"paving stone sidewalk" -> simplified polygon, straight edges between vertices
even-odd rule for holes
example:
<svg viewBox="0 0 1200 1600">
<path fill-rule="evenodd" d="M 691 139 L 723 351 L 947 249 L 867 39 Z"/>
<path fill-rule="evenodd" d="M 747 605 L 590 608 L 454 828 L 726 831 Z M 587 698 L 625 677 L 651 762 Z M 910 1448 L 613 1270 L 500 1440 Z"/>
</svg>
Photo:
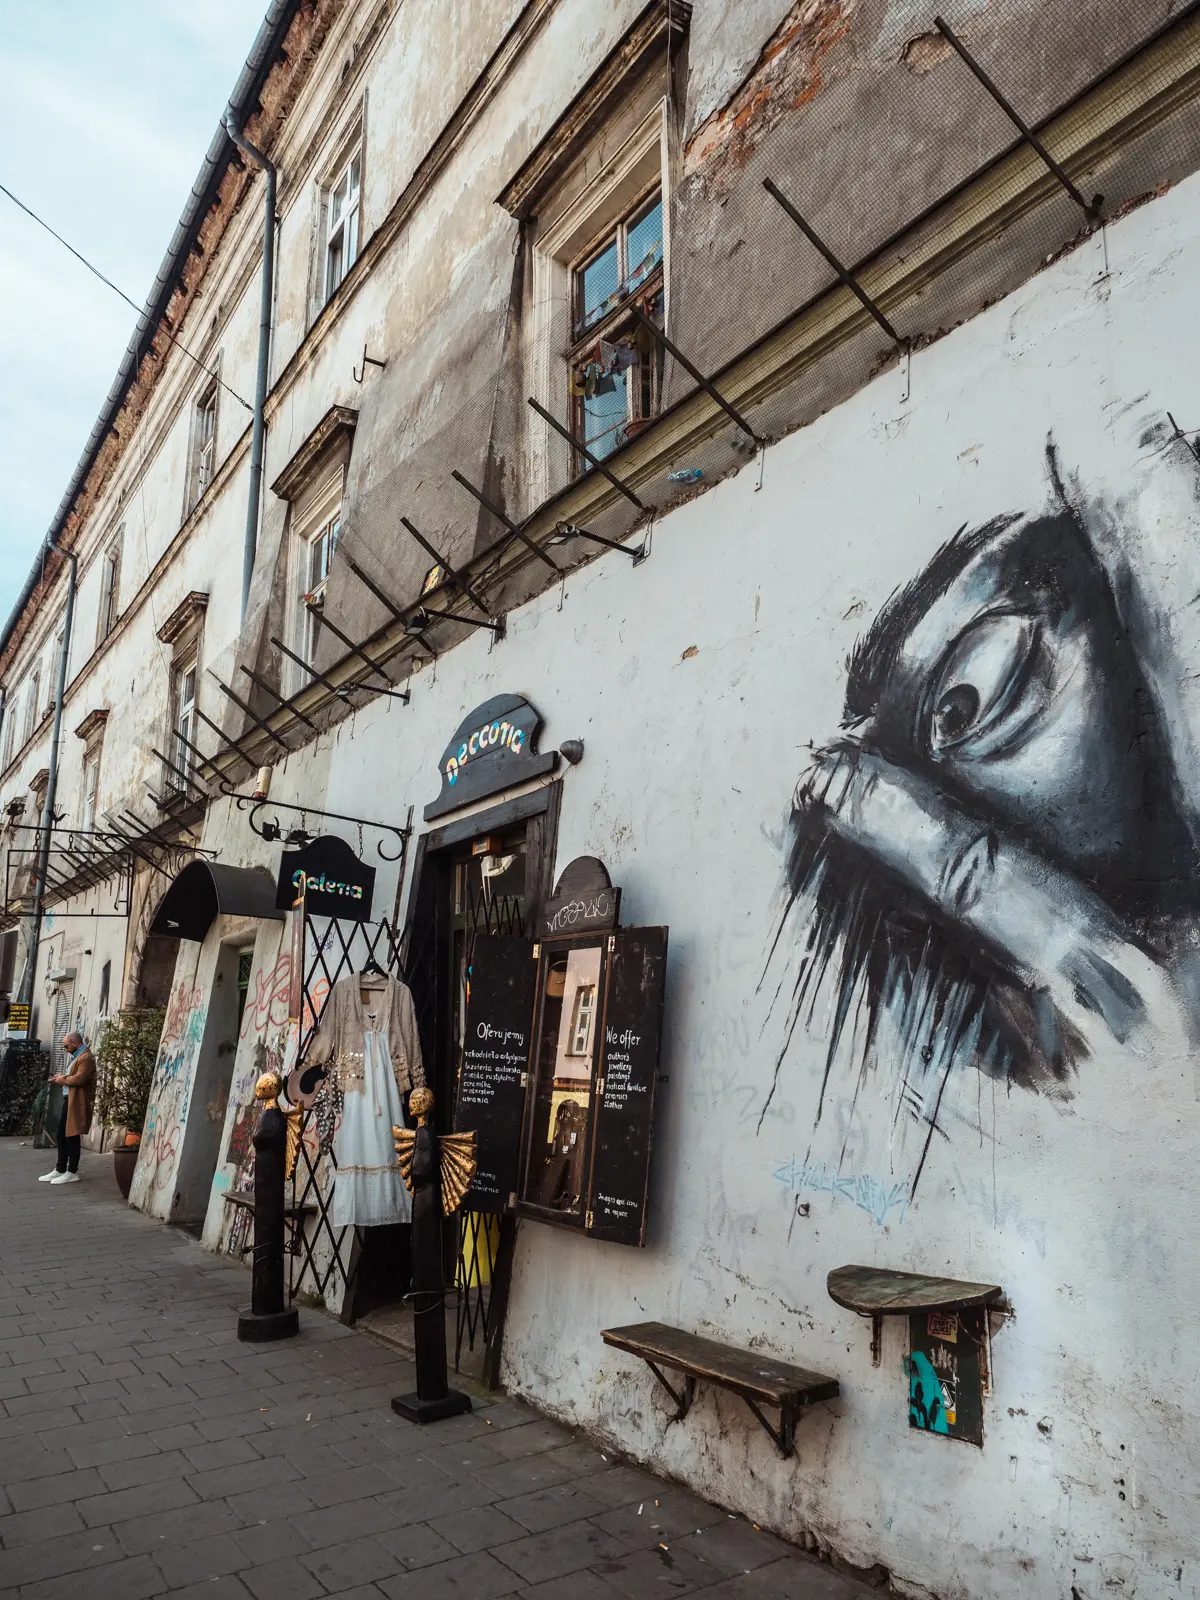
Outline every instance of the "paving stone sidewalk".
<svg viewBox="0 0 1200 1600">
<path fill-rule="evenodd" d="M 259 1348 L 236 1342 L 236 1313 L 250 1298 L 245 1268 L 206 1253 L 192 1238 L 130 1212 L 117 1195 L 109 1158 L 85 1155 L 80 1185 L 58 1187 L 36 1183 L 53 1155 L 6 1138 L 0 1144 L 0 1594 L 32 1600 L 137 1600 L 166 1593 L 191 1600 L 304 1600 L 335 1593 L 347 1600 L 483 1600 L 512 1595 L 527 1600 L 629 1600 L 683 1594 L 722 1600 L 861 1600 L 867 1589 L 677 1487 L 615 1460 L 529 1409 L 505 1400 L 421 1431 L 391 1413 L 389 1397 L 413 1387 L 413 1368 L 399 1353 L 319 1312 L 303 1312 L 300 1338 Z"/>
</svg>

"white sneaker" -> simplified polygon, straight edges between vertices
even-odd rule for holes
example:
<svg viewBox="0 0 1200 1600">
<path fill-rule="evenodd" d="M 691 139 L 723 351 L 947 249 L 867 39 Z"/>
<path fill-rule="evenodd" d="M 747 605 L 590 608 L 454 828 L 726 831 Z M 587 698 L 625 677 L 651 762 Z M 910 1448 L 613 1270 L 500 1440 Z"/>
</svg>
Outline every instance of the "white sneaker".
<svg viewBox="0 0 1200 1600">
<path fill-rule="evenodd" d="M 45 1174 L 41 1175 L 38 1179 L 39 1182 L 44 1183 L 50 1182 L 61 1175 L 56 1168 Z"/>
<path fill-rule="evenodd" d="M 53 1185 L 60 1185 L 81 1182 L 79 1173 L 65 1172 L 53 1175 L 50 1180 Z"/>
</svg>

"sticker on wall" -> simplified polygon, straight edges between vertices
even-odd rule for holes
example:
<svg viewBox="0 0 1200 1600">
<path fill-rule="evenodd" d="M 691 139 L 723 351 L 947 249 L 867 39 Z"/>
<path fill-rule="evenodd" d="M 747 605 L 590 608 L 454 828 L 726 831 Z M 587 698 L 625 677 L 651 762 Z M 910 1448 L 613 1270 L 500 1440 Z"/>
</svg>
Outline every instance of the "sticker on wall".
<svg viewBox="0 0 1200 1600">
<path fill-rule="evenodd" d="M 910 1317 L 910 1354 L 906 1361 L 910 1428 L 983 1445 L 982 1406 L 987 1366 L 987 1312 L 983 1308 L 959 1311 L 914 1313 Z"/>
</svg>

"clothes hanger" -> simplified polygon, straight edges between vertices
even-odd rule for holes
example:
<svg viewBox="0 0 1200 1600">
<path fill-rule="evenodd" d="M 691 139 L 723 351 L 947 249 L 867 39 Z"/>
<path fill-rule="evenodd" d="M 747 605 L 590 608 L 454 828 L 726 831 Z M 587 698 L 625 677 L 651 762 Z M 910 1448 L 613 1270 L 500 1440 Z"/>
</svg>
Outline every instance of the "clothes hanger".
<svg viewBox="0 0 1200 1600">
<path fill-rule="evenodd" d="M 370 955 L 360 970 L 359 978 L 375 977 L 386 979 L 387 975 L 376 959 L 374 955 Z"/>
</svg>

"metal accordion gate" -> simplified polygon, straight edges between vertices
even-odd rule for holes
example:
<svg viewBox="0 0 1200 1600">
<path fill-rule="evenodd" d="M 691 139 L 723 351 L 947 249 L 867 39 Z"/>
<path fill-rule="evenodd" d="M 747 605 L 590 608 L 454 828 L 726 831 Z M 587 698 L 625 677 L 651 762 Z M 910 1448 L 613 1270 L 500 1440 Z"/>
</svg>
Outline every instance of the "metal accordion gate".
<svg viewBox="0 0 1200 1600">
<path fill-rule="evenodd" d="M 289 1302 L 303 1289 L 323 1298 L 330 1284 L 339 1277 L 344 1285 L 344 1300 L 353 1293 L 355 1268 L 344 1257 L 348 1233 L 361 1243 L 363 1229 L 346 1225 L 335 1229 L 329 1214 L 337 1163 L 332 1147 L 323 1152 L 318 1143 L 315 1111 L 306 1107 L 301 1122 L 301 1135 L 289 1209 L 292 1222 L 289 1262 Z M 343 977 L 360 972 L 372 960 L 388 975 L 402 980 L 401 939 L 396 925 L 386 917 L 373 922 L 349 922 L 323 917 L 313 918 L 304 909 L 302 1007 L 296 1066 L 301 1070 L 331 989 Z"/>
</svg>

